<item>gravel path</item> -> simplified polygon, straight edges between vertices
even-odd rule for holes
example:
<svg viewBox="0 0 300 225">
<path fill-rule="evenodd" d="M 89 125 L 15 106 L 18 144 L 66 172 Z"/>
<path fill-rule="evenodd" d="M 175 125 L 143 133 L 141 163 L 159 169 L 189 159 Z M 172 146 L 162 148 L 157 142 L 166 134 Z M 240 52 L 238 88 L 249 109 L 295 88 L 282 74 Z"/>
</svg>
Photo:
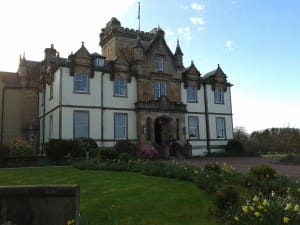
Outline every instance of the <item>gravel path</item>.
<svg viewBox="0 0 300 225">
<path fill-rule="evenodd" d="M 201 167 L 209 162 L 217 162 L 221 167 L 225 161 L 228 165 L 231 165 L 238 170 L 243 172 L 247 172 L 250 168 L 256 165 L 260 165 L 263 164 L 268 165 L 275 169 L 279 175 L 287 176 L 289 177 L 296 178 L 300 178 L 300 165 L 284 164 L 275 163 L 277 159 L 271 158 L 249 157 L 202 157 L 204 158 L 184 160 L 184 161 L 194 165 L 199 166 Z"/>
</svg>

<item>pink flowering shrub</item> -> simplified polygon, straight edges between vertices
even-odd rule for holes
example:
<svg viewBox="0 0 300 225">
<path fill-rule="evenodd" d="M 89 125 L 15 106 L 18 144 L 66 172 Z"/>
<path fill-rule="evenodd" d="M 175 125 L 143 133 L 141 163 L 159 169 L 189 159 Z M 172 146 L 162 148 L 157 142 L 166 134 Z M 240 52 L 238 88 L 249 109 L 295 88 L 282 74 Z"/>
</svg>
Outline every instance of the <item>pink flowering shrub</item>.
<svg viewBox="0 0 300 225">
<path fill-rule="evenodd" d="M 152 159 L 157 157 L 158 155 L 158 151 L 152 146 L 145 146 L 141 149 L 140 154 L 143 159 Z"/>
</svg>

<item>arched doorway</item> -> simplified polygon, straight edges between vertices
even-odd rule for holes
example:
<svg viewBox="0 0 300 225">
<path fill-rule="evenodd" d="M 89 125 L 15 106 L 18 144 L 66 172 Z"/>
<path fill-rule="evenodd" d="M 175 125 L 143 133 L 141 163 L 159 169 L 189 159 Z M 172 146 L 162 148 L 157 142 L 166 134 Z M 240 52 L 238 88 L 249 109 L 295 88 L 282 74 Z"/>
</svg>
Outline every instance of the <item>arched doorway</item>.
<svg viewBox="0 0 300 225">
<path fill-rule="evenodd" d="M 173 136 L 175 135 L 173 135 L 172 122 L 172 118 L 166 116 L 163 116 L 156 118 L 154 122 L 154 129 L 155 133 L 154 138 L 155 136 L 155 142 L 161 146 L 167 144 L 168 137 L 172 135 Z"/>
</svg>

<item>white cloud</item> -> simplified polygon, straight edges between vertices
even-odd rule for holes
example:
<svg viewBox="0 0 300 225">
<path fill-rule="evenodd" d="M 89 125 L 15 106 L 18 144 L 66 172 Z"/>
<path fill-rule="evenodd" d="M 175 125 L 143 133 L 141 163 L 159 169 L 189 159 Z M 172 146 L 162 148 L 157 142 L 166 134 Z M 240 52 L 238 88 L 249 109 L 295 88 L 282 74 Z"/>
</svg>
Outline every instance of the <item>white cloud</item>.
<svg viewBox="0 0 300 225">
<path fill-rule="evenodd" d="M 186 10 L 190 9 L 189 8 L 189 6 L 187 5 L 181 5 L 180 8 Z"/>
<path fill-rule="evenodd" d="M 172 30 L 168 29 L 166 29 L 165 32 L 165 34 L 169 36 L 173 36 L 174 34 L 174 32 Z"/>
<path fill-rule="evenodd" d="M 186 28 L 179 27 L 177 31 L 179 31 L 177 32 L 189 41 L 193 38 L 192 37 L 190 31 L 190 27 L 184 27 Z"/>
<path fill-rule="evenodd" d="M 204 18 L 198 17 L 193 17 L 191 18 L 190 19 L 190 20 L 193 24 L 198 25 L 196 24 L 203 25 L 205 24 L 205 21 L 202 19 Z"/>
<path fill-rule="evenodd" d="M 226 43 L 226 47 L 227 51 L 232 52 L 234 49 L 234 42 L 231 40 L 227 40 Z"/>
<path fill-rule="evenodd" d="M 191 4 L 191 8 L 195 10 L 202 11 L 205 9 L 205 6 L 196 2 L 195 2 Z"/>
</svg>

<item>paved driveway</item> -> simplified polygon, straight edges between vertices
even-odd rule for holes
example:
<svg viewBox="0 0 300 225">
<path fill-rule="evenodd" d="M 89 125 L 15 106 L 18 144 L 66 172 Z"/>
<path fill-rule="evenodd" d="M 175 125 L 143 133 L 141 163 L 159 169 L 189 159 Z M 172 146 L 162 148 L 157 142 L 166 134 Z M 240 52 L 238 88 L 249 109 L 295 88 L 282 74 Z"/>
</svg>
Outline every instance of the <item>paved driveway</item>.
<svg viewBox="0 0 300 225">
<path fill-rule="evenodd" d="M 188 162 L 194 165 L 200 166 L 201 167 L 207 163 L 210 162 L 215 162 L 222 166 L 224 162 L 225 162 L 230 165 L 231 165 L 238 170 L 244 172 L 248 171 L 249 169 L 250 168 L 256 165 L 260 165 L 263 164 L 268 165 L 275 169 L 279 175 L 281 175 L 296 178 L 300 178 L 300 165 L 296 165 L 284 164 L 275 163 L 276 159 L 272 158 L 249 157 L 204 157 L 202 158 L 185 160 Z"/>
</svg>

